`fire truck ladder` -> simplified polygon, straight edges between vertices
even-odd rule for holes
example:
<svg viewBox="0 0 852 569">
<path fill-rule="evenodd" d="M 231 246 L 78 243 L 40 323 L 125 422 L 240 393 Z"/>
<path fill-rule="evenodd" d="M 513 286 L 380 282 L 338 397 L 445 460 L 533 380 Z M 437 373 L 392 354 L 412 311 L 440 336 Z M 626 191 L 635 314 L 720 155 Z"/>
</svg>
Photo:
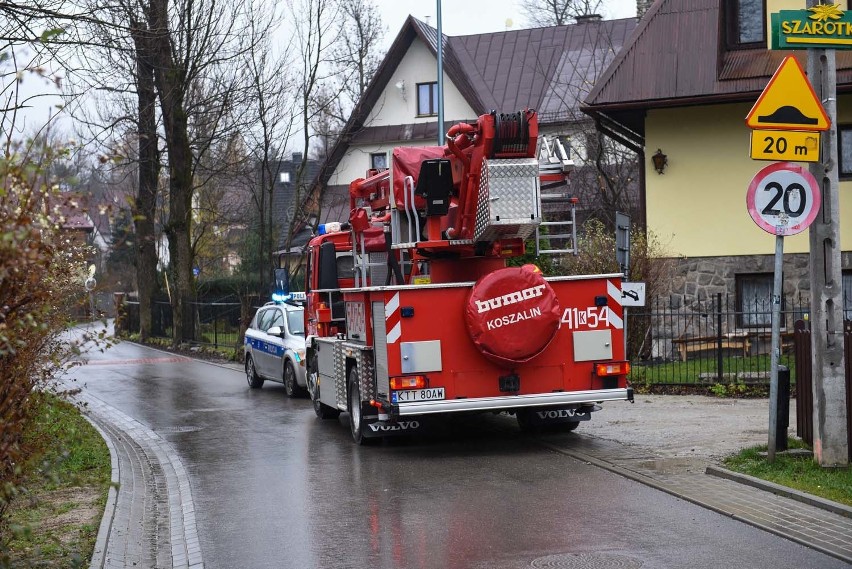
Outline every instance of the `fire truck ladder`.
<svg viewBox="0 0 852 569">
<path fill-rule="evenodd" d="M 536 244 L 536 255 L 578 254 L 576 230 L 576 204 L 578 200 L 565 191 L 568 187 L 563 181 L 549 185 L 543 182 L 541 188 L 542 216 L 543 220 L 535 230 Z M 569 157 L 568 153 L 559 138 L 555 137 L 542 137 L 539 153 L 539 171 L 542 178 L 567 176 L 574 167 L 574 163 Z M 557 204 L 570 204 L 570 211 L 567 220 L 564 209 L 553 206 Z M 547 213 L 556 214 L 558 209 L 560 219 L 544 220 Z"/>
</svg>

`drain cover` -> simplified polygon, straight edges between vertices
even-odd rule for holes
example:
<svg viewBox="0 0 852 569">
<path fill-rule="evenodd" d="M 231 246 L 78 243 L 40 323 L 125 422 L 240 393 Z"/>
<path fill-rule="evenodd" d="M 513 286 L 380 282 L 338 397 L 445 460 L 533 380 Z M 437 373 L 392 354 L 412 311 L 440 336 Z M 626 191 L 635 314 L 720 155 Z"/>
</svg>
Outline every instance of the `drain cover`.
<svg viewBox="0 0 852 569">
<path fill-rule="evenodd" d="M 172 427 L 165 427 L 156 429 L 156 431 L 166 434 L 167 433 L 183 433 L 199 431 L 203 428 L 202 427 L 194 426 L 174 426 Z"/>
<path fill-rule="evenodd" d="M 643 562 L 634 558 L 620 555 L 601 553 L 586 553 L 574 554 L 569 553 L 544 556 L 532 561 L 530 567 L 540 569 L 637 569 L 643 566 Z"/>
</svg>

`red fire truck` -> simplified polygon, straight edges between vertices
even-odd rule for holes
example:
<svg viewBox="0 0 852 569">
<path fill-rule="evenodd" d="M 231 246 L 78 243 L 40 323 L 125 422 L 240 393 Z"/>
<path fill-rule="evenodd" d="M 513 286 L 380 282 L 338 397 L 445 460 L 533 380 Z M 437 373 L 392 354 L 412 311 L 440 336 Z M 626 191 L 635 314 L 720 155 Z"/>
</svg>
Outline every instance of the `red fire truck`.
<svg viewBox="0 0 852 569">
<path fill-rule="evenodd" d="M 507 266 L 507 260 L 525 254 L 525 240 L 534 236 L 542 224 L 542 187 L 565 178 L 561 169 L 542 171 L 537 157 L 538 125 L 534 110 L 481 116 L 476 123 L 460 123 L 449 129 L 445 147 L 400 147 L 393 150 L 390 168 L 350 183 L 351 212 L 348 223 L 326 226 L 309 243 L 305 316 L 308 390 L 318 417 L 328 419 L 347 411 L 353 438 L 359 445 L 377 437 L 413 433 L 451 413 L 514 412 L 522 429 L 552 424 L 572 430 L 604 401 L 632 400 L 632 389 L 627 385 L 620 274 L 544 277 L 534 265 Z"/>
</svg>

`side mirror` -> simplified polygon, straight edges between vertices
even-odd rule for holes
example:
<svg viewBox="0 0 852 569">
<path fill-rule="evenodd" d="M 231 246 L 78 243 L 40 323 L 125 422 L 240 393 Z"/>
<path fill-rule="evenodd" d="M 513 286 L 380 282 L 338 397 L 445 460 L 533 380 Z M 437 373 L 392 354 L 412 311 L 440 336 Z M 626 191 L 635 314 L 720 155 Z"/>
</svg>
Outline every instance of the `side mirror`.
<svg viewBox="0 0 852 569">
<path fill-rule="evenodd" d="M 279 326 L 273 326 L 266 331 L 267 334 L 275 336 L 282 337 L 286 334 L 283 328 Z"/>
</svg>

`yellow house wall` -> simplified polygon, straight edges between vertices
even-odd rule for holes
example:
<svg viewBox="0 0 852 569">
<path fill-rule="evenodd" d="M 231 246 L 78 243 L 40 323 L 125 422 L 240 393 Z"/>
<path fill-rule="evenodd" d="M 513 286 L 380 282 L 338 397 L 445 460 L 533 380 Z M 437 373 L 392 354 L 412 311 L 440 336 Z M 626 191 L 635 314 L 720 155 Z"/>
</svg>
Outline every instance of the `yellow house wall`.
<svg viewBox="0 0 852 569">
<path fill-rule="evenodd" d="M 646 196 L 648 229 L 660 239 L 669 254 L 690 257 L 705 257 L 725 255 L 757 255 L 774 253 L 775 237 L 759 228 L 749 216 L 746 206 L 747 188 L 754 175 L 771 162 L 750 160 L 750 130 L 744 122 L 752 104 L 731 104 L 711 106 L 650 110 L 646 119 Z M 852 182 L 840 181 L 840 204 L 841 246 L 843 250 L 852 250 L 852 206 L 846 196 L 852 189 Z M 785 237 L 784 245 L 785 254 L 808 252 L 808 231 L 796 236 Z M 839 97 L 838 124 L 852 123 L 852 97 Z M 668 165 L 661 176 L 654 171 L 651 157 L 659 147 L 668 157 Z"/>
</svg>

